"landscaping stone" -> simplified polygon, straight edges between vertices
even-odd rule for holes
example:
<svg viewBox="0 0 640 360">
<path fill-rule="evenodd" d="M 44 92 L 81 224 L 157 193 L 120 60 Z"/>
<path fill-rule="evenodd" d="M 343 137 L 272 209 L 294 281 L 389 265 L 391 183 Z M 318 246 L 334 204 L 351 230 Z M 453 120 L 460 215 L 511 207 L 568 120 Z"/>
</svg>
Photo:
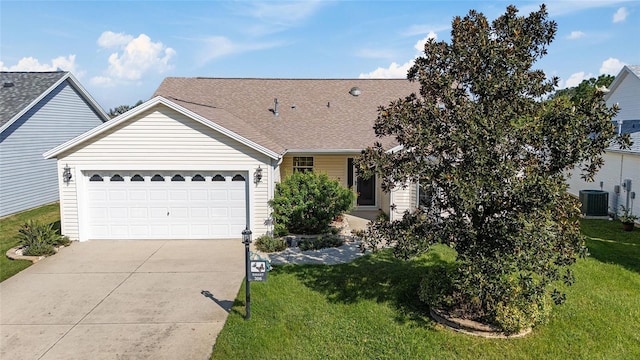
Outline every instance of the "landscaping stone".
<svg viewBox="0 0 640 360">
<path fill-rule="evenodd" d="M 453 317 L 441 310 L 431 309 L 430 314 L 433 319 L 440 324 L 455 331 L 471 335 L 487 338 L 517 338 L 525 336 L 530 333 L 531 333 L 532 329 L 528 328 L 516 334 L 507 334 L 492 326 L 467 319 L 462 319 Z"/>
</svg>

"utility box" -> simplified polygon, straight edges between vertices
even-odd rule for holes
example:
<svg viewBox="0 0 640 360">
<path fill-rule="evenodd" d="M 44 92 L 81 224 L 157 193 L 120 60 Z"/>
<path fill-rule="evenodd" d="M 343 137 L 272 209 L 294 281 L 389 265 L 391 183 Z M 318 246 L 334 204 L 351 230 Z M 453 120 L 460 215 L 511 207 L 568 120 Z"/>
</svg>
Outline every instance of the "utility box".
<svg viewBox="0 0 640 360">
<path fill-rule="evenodd" d="M 601 190 L 579 190 L 579 199 L 581 203 L 581 212 L 588 216 L 608 216 L 608 192 Z"/>
</svg>

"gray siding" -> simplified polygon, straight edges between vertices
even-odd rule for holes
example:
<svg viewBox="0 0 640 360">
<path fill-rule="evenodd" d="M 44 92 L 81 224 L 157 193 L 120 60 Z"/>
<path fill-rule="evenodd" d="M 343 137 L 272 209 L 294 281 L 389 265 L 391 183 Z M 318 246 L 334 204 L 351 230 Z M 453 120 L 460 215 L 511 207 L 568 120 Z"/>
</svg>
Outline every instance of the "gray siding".
<svg viewBox="0 0 640 360">
<path fill-rule="evenodd" d="M 65 81 L 8 128 L 0 136 L 0 216 L 4 216 L 56 201 L 59 199 L 56 159 L 45 160 L 41 154 L 102 123 L 101 118 L 68 81 Z"/>
</svg>

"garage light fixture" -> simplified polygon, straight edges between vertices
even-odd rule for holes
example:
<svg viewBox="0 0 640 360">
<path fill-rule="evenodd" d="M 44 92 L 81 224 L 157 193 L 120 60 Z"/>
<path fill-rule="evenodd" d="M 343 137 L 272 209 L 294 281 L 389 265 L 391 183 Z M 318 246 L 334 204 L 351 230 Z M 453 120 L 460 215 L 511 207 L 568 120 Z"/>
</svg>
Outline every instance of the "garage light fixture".
<svg viewBox="0 0 640 360">
<path fill-rule="evenodd" d="M 66 184 L 70 184 L 69 183 L 71 180 L 72 176 L 70 167 L 69 167 L 67 163 L 63 169 L 63 179 Z"/>
<path fill-rule="evenodd" d="M 262 170 L 260 166 L 255 170 L 254 175 L 254 182 L 256 185 L 261 182 L 262 178 L 262 174 L 263 168 Z"/>
</svg>

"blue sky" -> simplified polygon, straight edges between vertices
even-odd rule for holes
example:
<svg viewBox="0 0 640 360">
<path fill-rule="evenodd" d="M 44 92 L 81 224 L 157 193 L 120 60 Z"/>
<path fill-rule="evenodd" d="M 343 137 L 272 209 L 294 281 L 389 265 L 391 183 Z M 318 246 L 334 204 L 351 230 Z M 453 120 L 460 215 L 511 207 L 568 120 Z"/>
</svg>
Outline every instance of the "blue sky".
<svg viewBox="0 0 640 360">
<path fill-rule="evenodd" d="M 456 14 L 463 16 L 472 8 L 484 13 L 491 20 L 503 13 L 507 5 L 513 2 L 524 15 L 538 8 L 540 2 L 518 1 L 301 1 L 294 2 L 214 1 L 44 1 L 38 2 L 0 0 L 0 69 L 4 71 L 44 71 L 59 68 L 71 71 L 105 109 L 149 99 L 165 76 L 321 78 L 405 77 L 408 66 L 419 53 L 418 49 L 428 36 L 449 42 L 451 21 Z M 602 1 L 546 1 L 551 19 L 558 23 L 558 32 L 547 56 L 536 65 L 549 75 L 561 77 L 561 87 L 577 85 L 582 79 L 606 73 L 615 75 L 624 64 L 640 64 L 640 1 Z"/>
</svg>

